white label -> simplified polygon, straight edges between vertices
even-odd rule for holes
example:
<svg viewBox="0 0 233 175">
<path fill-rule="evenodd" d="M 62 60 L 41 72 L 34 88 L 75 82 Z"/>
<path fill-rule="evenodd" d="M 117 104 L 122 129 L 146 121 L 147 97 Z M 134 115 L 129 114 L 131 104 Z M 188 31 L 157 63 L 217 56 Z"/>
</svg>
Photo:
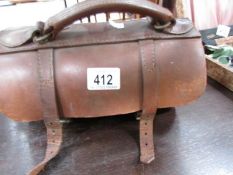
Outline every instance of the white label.
<svg viewBox="0 0 233 175">
<path fill-rule="evenodd" d="M 124 27 L 124 23 L 118 23 L 111 20 L 109 20 L 109 24 L 115 28 L 119 29 L 123 29 Z"/>
<path fill-rule="evenodd" d="M 229 34 L 231 29 L 230 27 L 223 25 L 219 25 L 217 29 L 216 35 L 224 37 L 228 37 Z"/>
<path fill-rule="evenodd" d="M 120 88 L 120 69 L 118 68 L 88 68 L 87 71 L 87 86 L 88 90 L 119 90 Z"/>
</svg>

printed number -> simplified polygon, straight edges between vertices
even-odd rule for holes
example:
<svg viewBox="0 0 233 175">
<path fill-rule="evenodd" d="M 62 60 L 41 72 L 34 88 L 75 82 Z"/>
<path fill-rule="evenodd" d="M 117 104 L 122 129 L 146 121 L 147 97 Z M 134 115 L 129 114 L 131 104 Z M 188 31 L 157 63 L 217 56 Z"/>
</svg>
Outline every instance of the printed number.
<svg viewBox="0 0 233 175">
<path fill-rule="evenodd" d="M 108 85 L 112 85 L 112 81 L 111 83 L 112 79 L 112 75 L 108 75 L 107 78 L 109 78 L 109 80 L 107 84 Z"/>
<path fill-rule="evenodd" d="M 100 82 L 99 79 L 99 75 L 97 75 L 94 81 L 94 84 L 95 82 L 98 86 Z"/>
<path fill-rule="evenodd" d="M 100 83 L 102 83 L 102 85 L 105 85 L 105 75 L 102 75 L 99 79 L 99 75 L 98 74 L 94 80 L 94 84 L 95 82 L 98 86 Z M 112 85 L 112 75 L 107 75 L 107 85 Z M 100 78 L 102 81 L 102 82 L 100 82 Z"/>
</svg>

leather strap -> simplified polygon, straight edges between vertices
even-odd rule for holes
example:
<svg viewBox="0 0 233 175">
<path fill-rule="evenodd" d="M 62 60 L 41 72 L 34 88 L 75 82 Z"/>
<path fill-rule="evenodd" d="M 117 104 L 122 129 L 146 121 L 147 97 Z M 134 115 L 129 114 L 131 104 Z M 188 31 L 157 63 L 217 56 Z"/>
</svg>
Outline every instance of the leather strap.
<svg viewBox="0 0 233 175">
<path fill-rule="evenodd" d="M 59 114 L 56 97 L 55 83 L 54 76 L 53 50 L 54 49 L 45 49 L 43 50 L 39 50 L 38 53 L 38 72 L 40 83 L 40 91 L 41 103 L 43 112 L 44 122 L 47 129 L 47 145 L 46 154 L 44 160 L 33 168 L 28 174 L 29 175 L 36 175 L 40 173 L 44 168 L 46 164 L 58 154 L 62 141 L 62 125 L 60 122 L 59 118 Z"/>
<path fill-rule="evenodd" d="M 142 102 L 142 112 L 140 118 L 140 152 L 140 158 L 141 162 L 146 163 L 150 163 L 153 159 L 154 161 L 154 153 L 153 130 L 153 122 L 156 112 L 157 108 L 158 96 L 158 68 L 156 64 L 155 47 L 154 41 L 150 40 L 146 40 L 144 41 L 140 41 L 139 43 L 140 47 L 140 51 L 142 66 L 143 93 Z"/>
<path fill-rule="evenodd" d="M 153 22 L 159 22 L 166 23 L 174 21 L 174 19 L 173 15 L 169 10 L 162 7 L 156 4 L 146 0 L 87 0 L 89 1 L 84 1 L 77 4 L 64 10 L 48 19 L 45 24 L 44 34 L 47 35 L 45 34 L 51 33 L 51 34 L 53 38 L 65 27 L 71 24 L 75 21 L 91 15 L 103 12 L 125 12 L 138 13 L 144 16 L 150 16 L 153 20 Z"/>
<path fill-rule="evenodd" d="M 29 175 L 36 175 L 40 173 L 49 161 L 55 157 L 58 153 L 62 142 L 62 126 L 59 120 L 59 113 L 57 105 L 56 94 L 55 89 L 53 59 L 53 50 L 51 49 L 38 50 L 38 65 L 40 84 L 40 88 L 41 98 L 44 120 L 47 130 L 47 147 L 46 154 L 44 160 L 33 168 L 29 173 Z M 153 128 L 153 122 L 156 111 L 157 102 L 158 94 L 157 96 L 158 88 L 158 70 L 156 66 L 155 50 L 154 45 L 154 41 L 140 41 L 140 52 L 142 64 L 143 93 L 142 110 L 140 122 L 140 148 L 141 154 L 140 158 L 141 162 L 146 163 L 150 163 L 154 158 Z"/>
</svg>

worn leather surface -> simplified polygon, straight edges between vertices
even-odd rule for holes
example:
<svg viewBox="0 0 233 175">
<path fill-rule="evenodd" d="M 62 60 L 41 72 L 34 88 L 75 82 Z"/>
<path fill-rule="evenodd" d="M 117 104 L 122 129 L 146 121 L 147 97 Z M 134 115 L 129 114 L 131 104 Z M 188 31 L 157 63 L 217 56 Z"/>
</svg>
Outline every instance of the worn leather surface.
<svg viewBox="0 0 233 175">
<path fill-rule="evenodd" d="M 63 139 L 62 136 L 62 125 L 60 122 L 61 115 L 59 111 L 58 105 L 58 101 L 56 95 L 55 83 L 54 76 L 54 58 L 53 49 L 44 49 L 38 51 L 38 58 L 37 56 L 38 66 L 39 85 L 40 93 L 40 100 L 42 107 L 42 114 L 47 131 L 47 147 L 45 156 L 42 162 L 41 162 L 34 167 L 28 174 L 29 175 L 36 175 L 40 173 L 44 168 L 46 164 L 58 154 Z"/>
<path fill-rule="evenodd" d="M 5 82 L 0 84 L 2 93 L 0 95 L 0 111 L 13 119 L 21 121 L 29 121 L 42 119 L 41 110 L 42 110 L 39 98 L 37 63 L 37 54 L 35 50 L 45 48 L 54 48 L 55 62 L 55 76 L 58 95 L 61 103 L 61 108 L 65 117 L 90 117 L 121 114 L 133 112 L 141 110 L 141 71 L 139 59 L 139 50 L 138 41 L 150 39 L 156 41 L 155 48 L 158 59 L 158 63 L 160 80 L 159 84 L 160 88 L 158 103 L 158 107 L 167 107 L 181 105 L 194 100 L 201 95 L 205 88 L 206 80 L 206 72 L 204 54 L 199 33 L 195 29 L 183 35 L 173 35 L 160 32 L 156 32 L 147 20 L 135 20 L 127 23 L 122 30 L 116 29 L 106 23 L 98 24 L 85 24 L 71 27 L 60 34 L 56 40 L 42 45 L 32 43 L 20 47 L 12 48 L 8 48 L 4 46 L 0 46 L 0 82 Z M 121 70 L 122 80 L 122 87 L 119 91 L 99 92 L 91 92 L 87 90 L 86 83 L 86 69 L 89 67 L 119 67 Z M 4 103 L 7 98 L 8 103 Z"/>
<path fill-rule="evenodd" d="M 180 18 L 175 20 L 175 24 L 173 25 L 171 25 L 163 30 L 163 32 L 167 32 L 166 33 L 178 35 L 189 32 L 190 31 L 193 29 L 193 25 L 191 21 L 189 19 L 185 18 Z"/>
<path fill-rule="evenodd" d="M 138 13 L 143 15 L 152 17 L 153 20 L 165 23 L 174 20 L 172 13 L 168 10 L 156 4 L 149 1 L 135 0 L 91 0 L 87 1 L 84 1 L 64 10 L 56 15 L 48 19 L 48 20 L 45 24 L 45 28 L 44 32 L 47 33 L 52 31 L 54 37 L 56 36 L 58 32 L 68 25 L 73 23 L 76 20 L 89 16 L 93 14 L 104 12 L 125 12 Z"/>
<path fill-rule="evenodd" d="M 157 108 L 173 107 L 186 104 L 198 98 L 205 91 L 206 81 L 206 70 L 204 54 L 199 33 L 194 29 L 189 21 L 182 19 L 175 22 L 165 30 L 156 31 L 149 20 L 139 20 L 127 22 L 124 29 L 116 29 L 107 23 L 74 25 L 60 33 L 55 40 L 44 44 L 30 43 L 23 45 L 30 35 L 23 37 L 25 30 L 12 32 L 8 31 L 0 35 L 0 41 L 3 37 L 4 44 L 0 46 L 0 112 L 12 119 L 20 121 L 27 121 L 44 120 L 47 127 L 48 143 L 45 159 L 33 169 L 30 175 L 37 175 L 48 161 L 58 153 L 62 138 L 62 132 L 58 117 L 74 118 L 87 117 L 96 117 L 123 114 L 141 111 L 140 132 L 141 162 L 148 163 L 154 159 L 153 128 L 153 120 Z M 81 9 L 75 6 L 50 19 L 46 24 L 47 28 L 42 29 L 42 35 L 52 31 L 54 37 L 64 27 L 80 17 L 108 8 L 112 11 L 113 9 L 126 10 L 132 12 L 137 11 L 155 18 L 164 22 L 170 22 L 173 18 L 169 12 L 156 6 L 150 7 L 147 1 L 131 0 L 97 0 L 82 4 Z M 87 68 L 111 67 L 120 69 L 121 78 L 120 82 L 121 86 L 120 90 L 96 91 L 87 90 Z M 16 37 L 16 46 L 13 40 L 12 36 Z M 8 48 L 6 42 L 11 42 Z"/>
<path fill-rule="evenodd" d="M 51 41 L 44 44 L 30 43 L 25 44 L 27 45 L 20 45 L 20 47 L 10 48 L 0 44 L 0 53 L 9 53 L 23 51 L 28 51 L 40 49 L 45 48 L 58 48 L 69 47 L 90 45 L 101 44 L 117 43 L 124 42 L 131 42 L 148 39 L 161 40 L 185 38 L 200 38 L 200 33 L 191 26 L 191 30 L 183 34 L 177 35 L 171 34 L 161 31 L 156 31 L 148 18 L 144 19 L 127 21 L 124 24 L 124 28 L 119 30 L 115 28 L 108 23 L 96 23 L 80 24 L 72 25 L 62 31 L 57 37 L 54 41 Z M 185 21 L 190 25 L 190 21 L 186 19 Z M 187 30 L 187 28 L 184 29 Z"/>
<path fill-rule="evenodd" d="M 149 1 L 135 0 L 98 0 L 92 1 L 88 1 L 84 1 L 64 10 L 56 15 L 55 15 L 47 20 L 46 23 L 40 22 L 37 23 L 36 26 L 28 27 L 23 27 L 16 29 L 7 29 L 0 32 L 0 43 L 7 47 L 15 47 L 20 46 L 28 42 L 33 40 L 35 36 L 41 38 L 45 37 L 46 42 L 49 40 L 54 39 L 62 29 L 66 27 L 72 23 L 76 20 L 86 17 L 99 12 L 107 12 L 122 11 L 135 13 L 139 13 L 152 18 L 150 21 L 152 27 L 155 24 L 163 25 L 169 23 L 170 25 L 165 29 L 166 33 L 175 34 L 184 34 L 190 31 L 193 27 L 192 23 L 186 19 L 176 19 L 176 21 L 170 11 Z M 77 28 L 82 26 L 78 24 Z"/>
<path fill-rule="evenodd" d="M 144 163 L 149 163 L 154 160 L 155 156 L 154 152 L 153 129 L 153 121 L 157 110 L 159 94 L 158 95 L 159 89 L 159 68 L 157 64 L 157 59 L 158 59 L 155 48 L 155 44 L 153 40 L 147 40 L 143 41 L 140 41 L 139 44 L 140 55 L 142 71 L 142 111 L 140 116 L 139 129 L 140 135 L 139 133 L 140 139 L 140 161 Z"/>
<path fill-rule="evenodd" d="M 31 41 L 33 36 L 41 33 L 40 27 L 39 29 L 38 26 L 27 26 L 27 27 L 9 28 L 5 30 L 1 31 L 0 32 L 0 44 L 5 46 L 8 47 L 16 47 L 24 44 Z"/>
</svg>

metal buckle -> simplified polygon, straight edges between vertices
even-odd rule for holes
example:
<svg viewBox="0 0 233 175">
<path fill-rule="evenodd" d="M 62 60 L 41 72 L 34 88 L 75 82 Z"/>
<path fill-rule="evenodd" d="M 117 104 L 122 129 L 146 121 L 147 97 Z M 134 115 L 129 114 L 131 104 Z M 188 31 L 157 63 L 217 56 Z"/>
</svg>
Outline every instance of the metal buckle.
<svg viewBox="0 0 233 175">
<path fill-rule="evenodd" d="M 162 24 L 158 24 L 158 23 L 154 25 L 154 28 L 157 30 L 161 30 L 166 28 L 172 24 L 172 22 L 170 21 L 166 23 L 161 25 Z"/>
<path fill-rule="evenodd" d="M 49 41 L 49 40 L 52 35 L 52 33 L 50 33 L 40 36 L 34 36 L 33 38 L 33 42 L 36 43 L 43 44 Z"/>
</svg>

